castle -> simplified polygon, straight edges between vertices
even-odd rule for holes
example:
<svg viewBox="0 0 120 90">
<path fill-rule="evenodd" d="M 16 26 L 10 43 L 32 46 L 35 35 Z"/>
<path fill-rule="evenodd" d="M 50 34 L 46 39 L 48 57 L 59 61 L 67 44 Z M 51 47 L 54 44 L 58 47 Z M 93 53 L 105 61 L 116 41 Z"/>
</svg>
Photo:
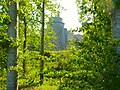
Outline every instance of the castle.
<svg viewBox="0 0 120 90">
<path fill-rule="evenodd" d="M 76 40 L 82 40 L 82 35 L 78 34 L 69 33 L 71 32 L 65 28 L 64 29 L 64 24 L 62 20 L 62 18 L 58 17 L 53 17 L 53 22 L 52 26 L 55 32 L 56 32 L 57 38 L 57 42 L 56 40 L 57 44 L 58 50 L 62 50 L 66 49 L 66 48 L 68 45 L 68 39 L 71 39 L 75 41 Z"/>
</svg>

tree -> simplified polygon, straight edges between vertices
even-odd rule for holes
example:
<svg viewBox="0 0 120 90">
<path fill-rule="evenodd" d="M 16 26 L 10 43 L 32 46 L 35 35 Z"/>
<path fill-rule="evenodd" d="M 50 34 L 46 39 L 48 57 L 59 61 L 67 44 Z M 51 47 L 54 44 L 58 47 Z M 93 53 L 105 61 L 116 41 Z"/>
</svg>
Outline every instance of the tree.
<svg viewBox="0 0 120 90">
<path fill-rule="evenodd" d="M 44 57 L 44 52 L 43 54 L 39 55 L 38 54 L 39 47 L 42 46 L 40 39 L 42 38 L 41 35 L 44 35 L 39 31 L 42 29 L 42 0 L 38 1 L 32 0 L 31 1 L 27 0 L 19 0 L 19 6 L 20 4 L 19 10 L 17 10 L 17 2 L 18 0 L 2 0 L 0 3 L 3 2 L 3 5 L 7 5 L 4 7 L 5 6 L 2 7 L 5 12 L 1 12 L 1 10 L 0 11 L 0 50 L 1 48 L 0 55 L 0 60 L 1 58 L 0 67 L 0 72 L 1 72 L 5 74 L 3 80 L 4 82 L 6 79 L 5 80 L 6 70 L 6 62 L 7 48 L 8 50 L 8 57 L 7 68 L 8 74 L 7 78 L 7 88 L 11 90 L 15 90 L 13 89 L 17 88 L 17 79 L 18 79 L 19 84 L 23 83 L 21 82 L 21 78 L 25 77 L 23 78 L 29 77 L 30 80 L 32 81 L 30 77 L 29 76 L 30 75 L 33 77 L 31 74 L 31 72 L 28 73 L 23 76 L 23 74 L 25 71 L 25 66 L 24 68 L 25 63 L 30 64 L 27 66 L 31 68 L 27 69 L 33 71 L 35 67 L 36 69 L 36 66 L 32 67 L 34 65 L 33 63 L 40 60 L 41 55 Z M 57 15 L 57 5 L 56 0 L 46 0 L 45 5 L 46 3 L 46 6 L 45 11 L 49 13 L 45 13 L 45 33 L 44 37 L 45 41 L 45 45 L 44 49 L 49 50 L 54 50 L 50 48 L 53 47 L 50 39 L 54 37 L 52 30 L 52 27 L 50 27 L 49 20 L 52 20 L 51 13 Z M 32 45 L 36 48 L 34 50 L 30 50 L 27 48 L 31 45 Z M 18 20 L 17 16 L 19 16 L 19 33 L 16 32 L 18 32 Z M 36 71 L 39 73 L 37 78 L 39 78 L 40 72 Z M 9 7 L 7 8 L 8 2 L 9 1 Z M 8 13 L 7 9 L 8 10 L 9 10 L 9 15 L 7 15 Z M 3 24 L 7 25 L 4 28 Z M 17 35 L 19 34 L 19 38 L 17 38 Z M 18 78 L 17 78 L 17 74 L 19 75 Z M 8 36 L 7 36 L 7 32 L 8 32 Z M 6 38 L 6 37 L 10 37 L 8 38 L 10 39 Z M 42 63 L 41 67 L 43 65 Z M 38 68 L 37 68 L 37 69 L 41 70 Z M 6 84 L 5 82 L 4 86 Z M 1 5 L 0 8 L 1 9 Z M 9 48 L 8 46 L 9 44 Z M 37 56 L 36 54 L 37 52 Z M 3 70 L 4 68 L 4 72 Z"/>
<path fill-rule="evenodd" d="M 120 14 L 120 8 L 119 4 L 120 6 L 120 1 L 118 0 L 112 0 L 114 6 L 114 10 L 112 12 L 112 26 L 113 30 L 112 28 L 113 32 L 113 36 L 114 40 L 115 40 L 119 41 L 120 37 L 120 21 L 119 23 L 120 19 L 120 16 L 119 18 Z M 116 50 L 119 55 L 120 53 L 120 47 L 117 42 L 116 46 Z"/>
<path fill-rule="evenodd" d="M 71 56 L 68 66 L 69 66 L 68 70 L 69 72 L 67 76 L 70 78 L 65 78 L 63 79 L 64 83 L 62 86 L 65 87 L 67 86 L 73 90 L 85 89 L 98 89 L 107 90 L 105 89 L 114 90 L 114 89 L 118 90 L 119 86 L 117 83 L 119 83 L 120 78 L 118 73 L 116 71 L 116 61 L 120 59 L 118 58 L 114 48 L 113 47 L 114 44 L 113 43 L 111 23 L 111 12 L 109 13 L 106 12 L 106 8 L 101 8 L 101 4 L 100 1 L 103 1 L 101 0 L 77 0 L 78 9 L 80 16 L 80 18 L 82 25 L 81 31 L 82 30 L 84 34 L 82 42 L 78 42 L 77 45 L 79 45 L 79 49 L 77 49 L 77 51 L 74 50 Z M 104 1 L 108 1 L 109 0 L 102 0 Z"/>
<path fill-rule="evenodd" d="M 15 68 L 17 65 L 17 47 L 15 43 L 16 43 L 17 34 L 17 30 L 18 26 L 16 25 L 18 25 L 17 18 L 17 8 L 18 4 L 12 0 L 9 0 L 9 2 L 10 4 L 8 8 L 9 8 L 9 12 L 8 13 L 11 18 L 11 22 L 8 26 L 8 36 L 10 40 L 10 45 L 8 49 L 8 54 L 7 69 L 7 90 L 17 90 L 17 71 L 16 71 L 12 68 Z"/>
<path fill-rule="evenodd" d="M 25 51 L 26 47 L 26 37 L 27 39 L 26 35 L 27 29 L 26 17 L 24 15 L 24 36 L 25 40 L 24 38 L 23 50 L 23 54 L 24 54 L 26 50 Z M 26 71 L 26 56 L 25 59 L 23 61 L 23 73 L 27 72 Z"/>
<path fill-rule="evenodd" d="M 44 12 L 45 8 L 45 0 L 43 0 L 43 1 L 42 5 L 43 3 L 42 8 L 42 24 L 41 37 L 41 54 L 43 57 L 44 53 L 44 24 L 45 14 L 45 10 Z M 43 61 L 41 57 L 40 64 L 40 74 L 41 72 L 40 77 L 40 83 L 42 86 L 43 82 L 43 75 L 44 63 L 44 59 Z"/>
</svg>

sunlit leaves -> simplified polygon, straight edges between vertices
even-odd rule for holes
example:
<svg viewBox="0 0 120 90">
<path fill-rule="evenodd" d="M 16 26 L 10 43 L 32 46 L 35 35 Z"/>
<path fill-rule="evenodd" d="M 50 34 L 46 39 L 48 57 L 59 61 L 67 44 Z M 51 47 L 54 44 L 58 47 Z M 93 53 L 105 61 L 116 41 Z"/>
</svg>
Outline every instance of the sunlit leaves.
<svg viewBox="0 0 120 90">
<path fill-rule="evenodd" d="M 71 88 L 73 89 L 77 87 L 81 88 L 82 89 L 106 89 L 116 80 L 113 80 L 113 78 L 116 79 L 117 74 L 114 64 L 115 66 L 115 61 L 117 61 L 116 57 L 117 57 L 115 50 L 112 45 L 113 45 L 112 39 L 112 35 L 110 23 L 111 16 L 111 10 L 108 10 L 108 8 L 112 9 L 112 5 L 108 6 L 108 3 L 111 3 L 107 0 L 104 0 L 104 4 L 102 1 L 96 0 L 81 0 L 83 1 L 77 0 L 78 8 L 79 14 L 80 12 L 80 18 L 82 23 L 82 29 L 84 33 L 83 41 L 76 44 L 81 46 L 79 46 L 80 49 L 79 54 L 75 53 L 71 54 L 72 58 L 70 58 L 71 62 L 74 62 L 74 63 L 68 63 L 72 66 L 74 66 L 74 68 L 72 67 L 70 67 L 69 71 L 71 74 L 72 78 L 65 79 L 65 85 L 67 85 Z M 73 72 L 76 68 L 77 64 L 78 65 L 77 70 L 76 72 L 85 71 L 87 71 L 86 72 L 79 74 L 76 75 L 79 77 L 81 77 L 81 79 L 77 78 L 79 81 L 78 81 L 72 77 L 74 77 Z M 114 84 L 111 88 L 117 88 L 120 87 L 116 84 Z M 93 19 L 89 23 L 88 15 L 92 17 L 89 18 Z M 111 71 L 113 71 L 112 75 L 116 75 L 115 76 L 111 76 Z M 104 8 L 101 8 L 101 6 L 103 7 L 104 5 Z M 79 84 L 79 85 L 77 84 L 78 82 Z M 77 63 L 75 63 L 76 62 L 77 60 Z M 69 76 L 68 73 L 67 75 Z M 81 76 L 83 75 L 84 77 Z M 65 87 L 67 86 L 62 86 Z M 100 3 L 101 2 L 103 3 Z M 77 57 L 78 56 L 80 57 Z"/>
<path fill-rule="evenodd" d="M 120 5 L 120 0 L 111 0 L 115 9 L 119 9 L 120 8 L 119 3 Z"/>
</svg>

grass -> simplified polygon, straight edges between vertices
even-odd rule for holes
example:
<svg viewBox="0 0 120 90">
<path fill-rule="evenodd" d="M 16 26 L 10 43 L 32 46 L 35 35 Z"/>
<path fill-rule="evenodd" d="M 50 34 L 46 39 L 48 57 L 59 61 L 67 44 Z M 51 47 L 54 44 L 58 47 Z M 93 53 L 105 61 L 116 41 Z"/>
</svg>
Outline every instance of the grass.
<svg viewBox="0 0 120 90">
<path fill-rule="evenodd" d="M 57 86 L 41 86 L 39 87 L 30 87 L 32 88 L 20 89 L 23 90 L 59 90 Z"/>
<path fill-rule="evenodd" d="M 28 83 L 32 81 L 36 82 L 39 81 L 39 64 L 39 60 L 30 60 L 28 64 L 28 67 L 30 67 L 26 69 L 29 69 L 26 71 L 29 71 L 26 76 L 28 78 L 26 79 L 22 79 L 22 78 L 18 80 L 20 85 L 20 90 L 59 90 L 59 85 L 60 83 L 58 78 L 55 78 L 55 79 L 51 77 L 52 78 L 45 79 L 48 77 L 44 78 L 44 82 L 43 86 L 39 86 L 35 85 L 33 86 L 29 86 L 29 85 Z M 49 51 L 50 55 L 51 53 L 52 58 L 49 60 L 55 59 L 55 61 L 47 62 L 46 60 L 45 64 L 45 68 L 46 72 L 49 67 L 49 70 L 52 70 L 50 71 L 48 71 L 47 74 L 49 74 L 49 72 L 54 71 L 54 69 L 58 67 L 59 62 L 65 58 L 69 58 L 68 55 L 70 52 L 69 50 L 65 51 L 66 50 L 63 50 L 59 51 Z M 63 63 L 65 63 L 64 61 Z M 37 63 L 38 65 L 36 65 Z M 26 84 L 28 85 L 25 85 Z"/>
</svg>

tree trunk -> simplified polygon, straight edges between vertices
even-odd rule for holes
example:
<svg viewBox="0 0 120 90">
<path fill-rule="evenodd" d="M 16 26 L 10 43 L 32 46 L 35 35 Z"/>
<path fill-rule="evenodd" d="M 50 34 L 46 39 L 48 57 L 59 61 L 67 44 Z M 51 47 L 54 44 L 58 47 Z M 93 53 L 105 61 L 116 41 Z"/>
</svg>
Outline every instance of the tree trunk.
<svg viewBox="0 0 120 90">
<path fill-rule="evenodd" d="M 113 35 L 113 39 L 120 39 L 120 9 L 115 9 L 112 14 L 112 21 Z M 116 51 L 119 55 L 120 53 L 120 46 L 118 45 L 116 45 Z"/>
<path fill-rule="evenodd" d="M 18 66 L 17 65 L 17 46 L 10 45 L 8 49 L 8 54 L 7 69 L 7 90 L 17 90 L 17 71 L 13 70 L 9 70 L 11 66 L 12 67 Z M 13 0 L 9 0 L 10 6 L 9 4 L 9 9 L 8 13 L 11 18 L 11 22 L 8 26 L 8 36 L 10 40 L 10 43 L 13 44 L 14 43 L 17 36 L 17 27 L 18 29 L 17 24 L 18 26 L 17 21 L 17 5 Z"/>
<path fill-rule="evenodd" d="M 45 4 L 45 0 L 43 0 L 42 13 L 42 24 L 41 37 L 41 54 L 43 57 L 44 53 L 44 23 L 45 11 L 44 12 Z M 42 86 L 43 82 L 43 78 L 44 78 L 43 74 L 44 64 L 44 59 L 43 61 L 41 57 L 40 64 L 40 83 Z"/>
<path fill-rule="evenodd" d="M 23 50 L 23 54 L 24 54 L 26 50 L 25 51 L 26 47 L 26 32 L 27 28 L 26 17 L 24 15 L 24 41 Z M 25 75 L 26 69 L 26 56 L 25 59 L 23 61 L 23 75 Z"/>
<path fill-rule="evenodd" d="M 113 30 L 112 28 L 113 34 L 113 39 L 115 40 L 120 39 L 120 9 L 118 9 L 114 10 L 114 12 L 112 14 L 112 26 Z M 116 46 L 115 46 L 117 54 L 120 56 L 120 45 L 116 44 Z M 120 72 L 120 61 L 118 62 L 116 68 L 117 66 L 117 71 Z M 119 88 L 119 87 L 118 86 L 118 88 Z"/>
</svg>

